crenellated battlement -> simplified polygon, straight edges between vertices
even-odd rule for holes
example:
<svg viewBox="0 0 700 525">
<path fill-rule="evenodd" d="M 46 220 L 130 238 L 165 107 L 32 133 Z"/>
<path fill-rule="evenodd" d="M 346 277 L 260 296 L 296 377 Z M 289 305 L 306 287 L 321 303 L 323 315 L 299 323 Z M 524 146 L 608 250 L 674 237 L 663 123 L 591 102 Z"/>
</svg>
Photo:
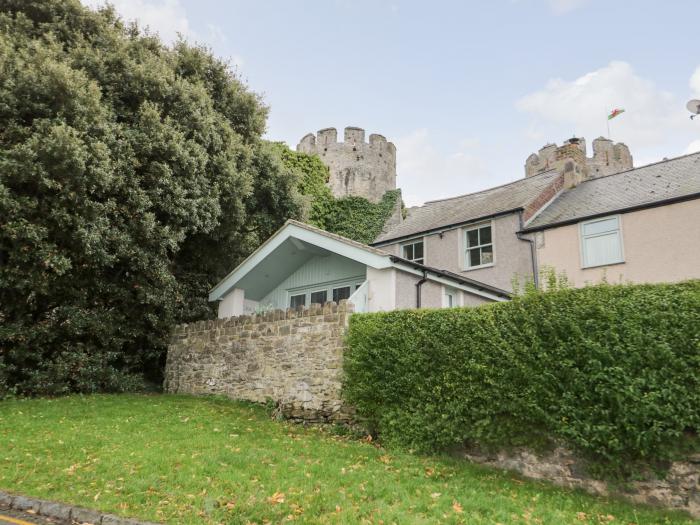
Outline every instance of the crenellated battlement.
<svg viewBox="0 0 700 525">
<path fill-rule="evenodd" d="M 362 196 L 374 202 L 380 201 L 385 192 L 396 189 L 396 147 L 381 134 L 370 134 L 367 143 L 365 137 L 365 129 L 349 126 L 344 129 L 342 142 L 338 142 L 338 132 L 336 128 L 326 128 L 319 130 L 316 134 L 310 133 L 304 136 L 297 146 L 297 151 L 309 154 L 317 154 L 330 169 L 329 185 L 335 197 Z"/>
<path fill-rule="evenodd" d="M 599 137 L 592 142 L 593 157 L 586 157 L 586 142 L 584 138 L 573 138 L 566 141 L 560 146 L 553 144 L 548 144 L 542 147 L 538 153 L 531 154 L 527 159 L 525 165 L 525 173 L 527 177 L 555 169 L 562 171 L 565 161 L 573 161 L 580 167 L 584 177 L 596 177 L 613 174 L 633 168 L 633 159 L 628 147 L 622 143 L 614 143 L 610 139 Z"/>
</svg>

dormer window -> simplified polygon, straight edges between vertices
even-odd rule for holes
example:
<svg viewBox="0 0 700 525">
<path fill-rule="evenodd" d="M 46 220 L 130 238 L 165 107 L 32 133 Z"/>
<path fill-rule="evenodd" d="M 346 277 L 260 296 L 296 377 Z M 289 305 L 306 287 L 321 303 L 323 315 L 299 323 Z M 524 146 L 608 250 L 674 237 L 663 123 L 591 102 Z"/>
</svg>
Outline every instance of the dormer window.
<svg viewBox="0 0 700 525">
<path fill-rule="evenodd" d="M 424 243 L 422 239 L 421 240 L 412 242 L 402 245 L 402 257 L 407 260 L 421 264 L 424 264 Z"/>
</svg>

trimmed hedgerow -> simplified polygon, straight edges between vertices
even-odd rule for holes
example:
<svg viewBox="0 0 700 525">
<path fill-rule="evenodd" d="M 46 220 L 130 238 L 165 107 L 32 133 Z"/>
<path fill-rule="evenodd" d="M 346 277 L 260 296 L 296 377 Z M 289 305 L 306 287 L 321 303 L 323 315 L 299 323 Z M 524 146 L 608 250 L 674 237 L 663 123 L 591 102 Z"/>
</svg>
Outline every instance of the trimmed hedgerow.
<svg viewBox="0 0 700 525">
<path fill-rule="evenodd" d="M 591 467 L 601 473 L 628 475 L 640 464 L 657 466 L 674 457 L 683 447 L 696 446 L 700 419 L 700 280 L 672 285 L 609 285 L 526 294 L 509 302 L 470 308 L 410 310 L 355 315 L 351 318 L 345 360 L 345 394 L 369 427 L 387 442 L 421 451 L 439 451 L 466 443 L 495 448 L 518 446 L 544 447 L 560 442 L 591 460 Z"/>
</svg>

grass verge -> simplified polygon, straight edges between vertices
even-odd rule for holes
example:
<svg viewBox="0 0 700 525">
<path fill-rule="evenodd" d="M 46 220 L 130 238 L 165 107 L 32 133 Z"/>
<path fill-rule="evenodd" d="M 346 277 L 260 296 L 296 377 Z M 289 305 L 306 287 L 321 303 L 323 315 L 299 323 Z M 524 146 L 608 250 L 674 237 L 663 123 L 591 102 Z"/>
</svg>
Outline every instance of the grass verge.
<svg viewBox="0 0 700 525">
<path fill-rule="evenodd" d="M 697 523 L 683 515 L 631 505 L 527 480 L 446 457 L 420 457 L 333 435 L 328 428 L 309 428 L 270 420 L 262 408 L 223 399 L 157 395 L 98 395 L 0 402 L 0 488 L 40 498 L 57 500 L 123 515 L 170 523 L 242 524 L 287 522 L 335 524 L 374 523 L 555 524 L 688 524 Z"/>
</svg>

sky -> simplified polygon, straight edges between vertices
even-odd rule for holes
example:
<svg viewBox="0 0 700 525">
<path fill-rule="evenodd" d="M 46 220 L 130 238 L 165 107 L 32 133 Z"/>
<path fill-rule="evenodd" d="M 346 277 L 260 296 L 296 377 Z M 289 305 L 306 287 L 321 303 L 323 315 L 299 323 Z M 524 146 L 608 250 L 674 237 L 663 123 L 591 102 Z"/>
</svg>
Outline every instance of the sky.
<svg viewBox="0 0 700 525">
<path fill-rule="evenodd" d="M 559 143 L 573 136 L 585 137 L 589 146 L 594 138 L 608 133 L 606 113 L 615 108 L 625 108 L 625 113 L 610 122 L 610 138 L 628 144 L 636 166 L 700 150 L 700 118 L 691 121 L 685 103 L 700 96 L 700 34 L 697 23 L 698 0 L 484 0 L 480 1 L 326 0 L 110 0 L 120 14 L 173 42 L 178 36 L 209 46 L 216 55 L 228 61 L 252 90 L 260 94 L 270 109 L 266 138 L 284 141 L 293 149 L 304 134 L 325 128 L 354 126 L 386 136 L 397 148 L 397 182 L 408 205 L 485 189 L 524 177 L 524 159 L 547 143 Z M 92 7 L 103 4 L 105 0 L 81 0 Z"/>
</svg>

